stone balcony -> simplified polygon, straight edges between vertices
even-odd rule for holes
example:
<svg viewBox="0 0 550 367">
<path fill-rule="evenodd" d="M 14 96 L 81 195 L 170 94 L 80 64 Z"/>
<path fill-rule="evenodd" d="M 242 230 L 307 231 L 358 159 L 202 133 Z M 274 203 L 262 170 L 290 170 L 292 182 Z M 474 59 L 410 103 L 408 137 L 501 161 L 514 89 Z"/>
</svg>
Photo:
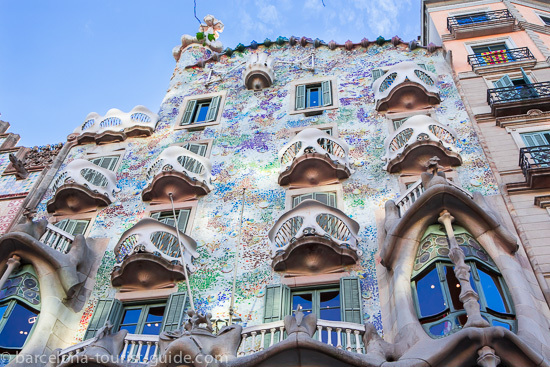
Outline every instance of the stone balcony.
<svg viewBox="0 0 550 367">
<path fill-rule="evenodd" d="M 473 38 L 476 37 L 502 33 L 512 32 L 514 29 L 515 19 L 507 8 L 501 10 L 491 11 L 479 13 L 472 15 L 455 16 L 447 18 L 447 28 L 451 34 L 455 39 Z"/>
<path fill-rule="evenodd" d="M 348 178 L 352 173 L 349 162 L 349 147 L 346 142 L 330 135 L 316 128 L 308 128 L 301 131 L 287 144 L 279 151 L 279 157 L 281 168 L 278 181 L 280 185 L 284 186 L 289 185 L 293 187 L 307 187 L 337 183 L 339 180 Z"/>
<path fill-rule="evenodd" d="M 550 187 L 550 145 L 543 145 L 541 146 L 525 147 L 520 149 L 519 160 L 519 164 L 525 178 L 525 182 L 515 182 L 507 184 L 508 191 L 519 191 L 529 189 L 545 189 Z"/>
<path fill-rule="evenodd" d="M 116 185 L 116 173 L 96 165 L 89 161 L 84 159 L 75 159 L 68 164 L 54 182 L 53 188 L 54 196 L 47 202 L 47 210 L 51 213 L 62 213 L 71 214 L 89 211 L 93 210 L 98 207 L 110 205 L 114 200 L 115 195 L 119 190 Z"/>
<path fill-rule="evenodd" d="M 387 72 L 373 83 L 373 87 L 376 103 L 375 107 L 377 111 L 400 112 L 423 109 L 431 107 L 440 103 L 439 89 L 436 85 L 437 76 L 429 71 L 425 70 L 413 62 L 407 61 L 395 65 L 389 68 Z"/>
<path fill-rule="evenodd" d="M 194 153 L 180 146 L 170 146 L 163 151 L 148 170 L 147 177 L 148 185 L 142 192 L 143 201 L 170 202 L 170 194 L 172 194 L 174 201 L 182 201 L 191 200 L 209 193 L 211 189 L 211 163 L 209 159 Z"/>
<path fill-rule="evenodd" d="M 516 86 L 488 89 L 487 92 L 487 102 L 491 108 L 491 113 L 496 117 L 500 117 L 525 114 L 531 110 L 539 109 L 544 112 L 550 111 L 550 82 L 542 82 Z"/>
<path fill-rule="evenodd" d="M 179 281 L 185 280 L 184 264 L 190 273 L 196 270 L 191 259 L 198 257 L 196 242 L 190 237 L 173 227 L 151 218 L 144 218 L 122 235 L 114 250 L 116 260 L 116 264 L 111 275 L 112 284 L 116 287 L 121 287 L 125 290 L 139 290 L 157 288 L 174 284 Z"/>
<path fill-rule="evenodd" d="M 385 140 L 385 155 L 383 159 L 386 163 L 385 168 L 388 172 L 393 173 L 399 172 L 406 173 L 416 173 L 424 171 L 426 162 L 431 158 L 435 156 L 439 157 L 439 163 L 443 166 L 457 166 L 462 164 L 462 159 L 456 146 L 456 134 L 453 129 L 438 122 L 426 115 L 418 115 L 410 118 L 397 130 Z"/>
<path fill-rule="evenodd" d="M 271 245 L 273 262 L 272 266 L 275 271 L 284 271 L 290 275 L 309 275 L 324 272 L 338 271 L 349 265 L 355 264 L 362 252 L 357 247 L 359 240 L 358 236 L 359 224 L 347 216 L 341 211 L 314 200 L 306 200 L 281 216 L 270 231 L 268 235 Z"/>
<path fill-rule="evenodd" d="M 78 144 L 84 144 L 91 143 L 102 144 L 123 141 L 130 137 L 144 137 L 149 136 L 153 133 L 159 117 L 144 106 L 136 106 L 130 112 L 125 113 L 117 109 L 110 109 L 106 115 L 102 116 L 94 112 L 90 113 L 86 118 L 84 123 L 73 132 L 70 136 L 70 140 L 75 139 Z"/>
</svg>

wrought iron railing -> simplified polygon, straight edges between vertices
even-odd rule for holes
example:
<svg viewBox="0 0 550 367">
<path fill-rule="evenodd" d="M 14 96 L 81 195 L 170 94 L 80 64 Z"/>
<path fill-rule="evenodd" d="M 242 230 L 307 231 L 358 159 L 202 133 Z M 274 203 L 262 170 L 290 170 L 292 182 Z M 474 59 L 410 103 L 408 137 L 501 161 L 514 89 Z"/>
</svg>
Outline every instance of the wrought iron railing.
<svg viewBox="0 0 550 367">
<path fill-rule="evenodd" d="M 531 60 L 535 60 L 534 56 L 531 52 L 528 47 L 523 47 L 519 48 L 493 51 L 490 52 L 479 53 L 468 55 L 468 62 L 472 67 L 473 70 L 477 67 L 501 64 L 511 62 Z"/>
<path fill-rule="evenodd" d="M 550 168 L 550 145 L 539 146 L 522 148 L 520 150 L 519 164 L 525 176 L 526 176 L 529 170 L 540 168 Z"/>
<path fill-rule="evenodd" d="M 452 17 L 447 17 L 447 28 L 452 34 L 457 29 L 461 27 L 465 27 L 470 26 L 474 24 L 478 24 L 490 22 L 496 22 L 501 21 L 514 20 L 514 18 L 507 8 L 502 10 L 499 10 L 468 15 Z"/>
<path fill-rule="evenodd" d="M 487 101 L 490 106 L 496 103 L 504 103 L 535 99 L 544 98 L 550 98 L 550 82 L 543 82 L 541 83 L 537 83 L 499 88 L 495 88 L 487 90 Z"/>
</svg>

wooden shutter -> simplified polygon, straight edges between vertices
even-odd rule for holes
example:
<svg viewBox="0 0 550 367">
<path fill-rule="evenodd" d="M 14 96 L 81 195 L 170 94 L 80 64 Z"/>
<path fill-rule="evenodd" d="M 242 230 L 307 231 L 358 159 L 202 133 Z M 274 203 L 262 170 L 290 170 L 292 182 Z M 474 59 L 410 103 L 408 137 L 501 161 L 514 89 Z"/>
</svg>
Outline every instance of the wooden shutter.
<svg viewBox="0 0 550 367">
<path fill-rule="evenodd" d="M 373 77 L 373 82 L 377 80 L 377 79 L 381 77 L 386 73 L 381 69 L 373 69 L 372 73 Z"/>
<path fill-rule="evenodd" d="M 115 299 L 99 299 L 99 300 L 95 308 L 84 337 L 84 340 L 94 337 L 98 330 L 104 326 L 106 321 L 110 321 L 113 325 L 113 333 L 118 329 L 118 325 L 122 314 L 122 304 L 119 300 Z"/>
<path fill-rule="evenodd" d="M 526 133 L 520 134 L 523 140 L 527 147 L 532 147 L 545 145 L 549 145 L 550 143 L 550 132 L 548 131 L 542 131 L 538 132 Z"/>
<path fill-rule="evenodd" d="M 73 235 L 84 234 L 89 223 L 89 221 L 87 220 L 72 220 L 70 221 L 74 223 L 74 225 L 71 231 L 66 231 Z"/>
<path fill-rule="evenodd" d="M 522 66 L 520 69 L 521 69 L 522 75 L 524 80 L 526 84 L 531 84 L 530 78 L 528 76 L 524 70 Z"/>
<path fill-rule="evenodd" d="M 502 78 L 497 81 L 496 81 L 493 83 L 495 87 L 496 88 L 511 87 L 514 85 L 511 79 L 508 75 L 504 75 Z"/>
<path fill-rule="evenodd" d="M 163 323 L 161 330 L 164 331 L 173 331 L 179 329 L 183 321 L 186 302 L 187 300 L 187 296 L 186 292 L 178 292 L 170 295 L 167 305 L 164 318 Z"/>
<path fill-rule="evenodd" d="M 359 278 L 355 277 L 344 277 L 340 279 L 341 301 L 342 321 L 362 324 L 362 308 L 361 291 Z"/>
<path fill-rule="evenodd" d="M 324 106 L 328 106 L 332 105 L 332 98 L 331 81 L 323 81 L 321 85 L 322 93 L 322 105 Z"/>
<path fill-rule="evenodd" d="M 207 114 L 206 118 L 206 122 L 210 122 L 216 120 L 219 107 L 221 98 L 220 96 L 216 96 L 212 98 Z"/>
<path fill-rule="evenodd" d="M 296 88 L 296 96 L 295 100 L 296 110 L 301 110 L 305 109 L 306 105 L 306 86 L 304 85 L 298 85 Z"/>
<path fill-rule="evenodd" d="M 266 286 L 265 302 L 264 307 L 264 323 L 282 320 L 286 315 L 290 315 L 291 301 L 290 289 L 287 285 L 270 285 Z"/>
<path fill-rule="evenodd" d="M 191 100 L 189 101 L 188 101 L 181 121 L 180 125 L 186 125 L 191 123 L 192 121 L 193 113 L 195 109 L 197 102 L 196 100 Z"/>
</svg>

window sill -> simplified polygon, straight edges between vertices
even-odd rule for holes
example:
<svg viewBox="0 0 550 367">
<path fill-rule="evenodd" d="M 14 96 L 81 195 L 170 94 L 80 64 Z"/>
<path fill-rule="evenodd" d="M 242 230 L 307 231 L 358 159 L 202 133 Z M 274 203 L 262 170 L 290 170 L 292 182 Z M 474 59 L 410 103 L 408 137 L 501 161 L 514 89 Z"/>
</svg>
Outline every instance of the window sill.
<svg viewBox="0 0 550 367">
<path fill-rule="evenodd" d="M 203 130 L 207 127 L 208 127 L 220 124 L 219 119 L 215 121 L 204 123 L 196 123 L 185 125 L 179 125 L 174 128 L 176 130 L 180 130 L 184 129 L 190 131 L 196 131 Z"/>
<path fill-rule="evenodd" d="M 305 114 L 303 115 L 310 117 L 308 116 L 322 115 L 325 110 L 330 110 L 339 108 L 337 104 L 333 104 L 335 105 L 330 106 L 314 108 L 308 108 L 301 110 L 292 110 L 288 113 L 291 115 L 300 114 Z"/>
<path fill-rule="evenodd" d="M 535 59 L 530 59 L 528 60 L 514 61 L 503 63 L 496 63 L 491 65 L 479 66 L 472 67 L 474 72 L 479 75 L 484 75 L 494 73 L 502 73 L 513 70 L 518 70 L 523 67 L 524 68 L 531 68 L 535 66 L 538 60 Z"/>
</svg>

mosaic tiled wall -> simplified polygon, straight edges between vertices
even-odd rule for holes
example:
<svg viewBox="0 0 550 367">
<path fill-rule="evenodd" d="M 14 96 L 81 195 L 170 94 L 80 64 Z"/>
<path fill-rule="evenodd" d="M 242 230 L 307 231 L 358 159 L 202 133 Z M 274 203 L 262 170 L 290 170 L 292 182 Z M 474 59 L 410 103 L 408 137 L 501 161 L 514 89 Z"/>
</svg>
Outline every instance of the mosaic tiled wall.
<svg viewBox="0 0 550 367">
<path fill-rule="evenodd" d="M 204 69 L 184 69 L 209 51 L 199 46 L 188 48 L 178 62 L 159 113 L 160 117 L 156 132 L 149 138 L 135 138 L 115 145 L 125 148 L 122 165 L 117 170 L 119 192 L 115 203 L 99 211 L 89 236 L 111 238 L 97 278 L 97 283 L 82 319 L 78 338 L 82 336 L 98 297 L 112 296 L 115 290 L 110 287 L 110 274 L 114 261 L 113 249 L 122 233 L 144 217 L 147 206 L 141 199 L 147 169 L 164 148 L 178 142 L 213 139 L 211 158 L 214 178 L 212 193 L 199 199 L 192 229 L 188 232 L 198 243 L 199 258 L 194 261 L 197 271 L 190 277 L 196 308 L 213 313 L 214 318 L 227 318 L 230 297 L 235 249 L 237 245 L 242 189 L 247 189 L 244 217 L 242 259 L 239 263 L 236 296 L 237 314 L 250 325 L 262 322 L 265 285 L 279 283 L 279 275 L 272 271 L 267 232 L 285 211 L 285 189 L 277 184 L 279 169 L 278 152 L 291 138 L 290 129 L 329 123 L 337 123 L 340 137 L 350 145 L 354 172 L 350 178 L 342 182 L 344 212 L 359 223 L 362 255 L 360 263 L 346 270 L 361 278 L 365 320 L 382 329 L 374 255 L 378 251 L 375 212 L 383 210 L 385 201 L 399 196 L 398 177 L 383 170 L 384 140 L 389 133 L 387 120 L 374 110 L 374 95 L 371 87 L 373 68 L 389 66 L 407 60 L 425 64 L 438 74 L 437 84 L 442 101 L 435 111 L 437 120 L 452 127 L 458 132 L 463 165 L 457 169 L 460 184 L 468 190 L 478 190 L 487 195 L 498 194 L 497 187 L 452 79 L 451 71 L 440 50 L 430 55 L 425 49 L 408 50 L 404 45 L 396 47 L 388 43 L 352 50 L 284 46 L 260 47 L 254 51 L 237 52 L 230 58 L 226 57 Z M 336 76 L 340 109 L 326 111 L 320 116 L 289 115 L 289 85 L 292 81 L 320 76 Z M 195 132 L 174 129 L 183 97 L 227 90 L 221 123 Z M 286 63 L 275 63 L 275 86 L 258 92 L 246 90 L 242 81 L 242 68 L 237 65 L 246 61 L 249 52 L 267 52 Z M 296 61 L 315 51 L 315 72 L 305 70 L 288 62 Z M 71 149 L 67 162 L 82 157 L 86 151 L 113 148 L 108 145 L 101 148 L 91 144 Z M 222 75 L 221 81 L 205 86 L 210 67 L 215 71 L 214 75 Z M 38 209 L 38 217 L 47 215 L 44 204 L 53 196 L 49 189 Z"/>
</svg>

